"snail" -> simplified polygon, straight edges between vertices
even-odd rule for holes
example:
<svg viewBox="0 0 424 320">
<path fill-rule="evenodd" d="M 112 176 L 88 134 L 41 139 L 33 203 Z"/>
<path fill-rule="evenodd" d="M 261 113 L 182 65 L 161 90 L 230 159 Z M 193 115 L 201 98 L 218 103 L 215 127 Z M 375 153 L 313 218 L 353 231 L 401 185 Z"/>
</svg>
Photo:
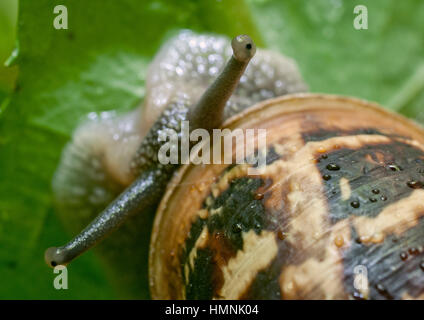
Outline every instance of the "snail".
<svg viewBox="0 0 424 320">
<path fill-rule="evenodd" d="M 274 52 L 258 49 L 247 35 L 232 39 L 232 56 L 225 37 L 196 34 L 186 31 L 169 41 L 159 52 L 149 70 L 144 107 L 126 115 L 84 125 L 76 131 L 72 142 L 65 150 L 53 184 L 59 202 L 64 206 L 98 205 L 106 208 L 78 235 L 65 246 L 46 249 L 45 260 L 51 266 L 67 263 L 98 243 L 130 217 L 156 207 L 149 252 L 149 287 L 153 299 L 424 299 L 424 130 L 418 125 L 373 103 L 353 98 L 331 95 L 305 93 L 307 89 L 294 61 Z M 254 152 L 266 154 L 266 162 L 262 164 L 239 163 L 187 164 L 160 164 L 157 152 L 163 144 L 158 137 L 166 129 L 180 130 L 184 120 L 189 120 L 191 132 L 199 127 L 209 132 L 217 128 L 266 130 L 266 147 Z M 108 190 L 122 190 L 120 195 L 109 204 Z"/>
</svg>

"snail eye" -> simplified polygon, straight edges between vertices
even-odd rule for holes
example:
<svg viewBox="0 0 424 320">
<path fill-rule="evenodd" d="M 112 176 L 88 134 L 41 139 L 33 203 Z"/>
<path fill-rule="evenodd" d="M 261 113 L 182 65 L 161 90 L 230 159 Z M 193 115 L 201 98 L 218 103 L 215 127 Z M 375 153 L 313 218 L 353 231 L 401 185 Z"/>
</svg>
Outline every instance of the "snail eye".
<svg viewBox="0 0 424 320">
<path fill-rule="evenodd" d="M 237 60 L 242 61 L 246 61 L 253 57 L 255 53 L 256 49 L 255 45 L 251 38 L 247 35 L 240 35 L 232 39 L 231 43 L 233 50 L 233 55 Z"/>
</svg>

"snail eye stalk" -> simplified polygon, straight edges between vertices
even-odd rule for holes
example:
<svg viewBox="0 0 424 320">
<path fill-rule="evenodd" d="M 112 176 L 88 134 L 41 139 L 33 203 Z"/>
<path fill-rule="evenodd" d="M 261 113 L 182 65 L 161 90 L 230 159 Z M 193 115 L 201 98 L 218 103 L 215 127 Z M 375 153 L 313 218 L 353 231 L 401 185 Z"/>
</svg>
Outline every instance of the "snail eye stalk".
<svg viewBox="0 0 424 320">
<path fill-rule="evenodd" d="M 199 128 L 210 130 L 220 127 L 223 121 L 223 111 L 227 102 L 236 88 L 249 62 L 256 52 L 256 47 L 252 39 L 246 35 L 239 35 L 233 39 L 231 43 L 233 51 L 232 56 L 221 73 L 213 83 L 209 87 L 202 96 L 194 108 L 190 110 L 188 117 L 190 124 L 190 129 L 193 130 Z"/>
<path fill-rule="evenodd" d="M 142 212 L 159 202 L 175 167 L 158 166 L 157 162 L 151 165 L 148 169 L 140 173 L 137 179 L 123 192 L 79 234 L 62 247 L 51 247 L 45 251 L 45 261 L 50 266 L 65 265 L 98 243 L 110 234 L 134 214 Z M 233 55 L 227 63 L 223 71 L 205 92 L 194 107 L 188 112 L 187 119 L 190 123 L 190 130 L 201 128 L 208 130 L 220 127 L 223 121 L 223 114 L 225 105 L 233 93 L 250 60 L 256 52 L 255 44 L 248 35 L 239 35 L 232 40 Z M 157 172 L 162 167 L 163 172 Z"/>
</svg>

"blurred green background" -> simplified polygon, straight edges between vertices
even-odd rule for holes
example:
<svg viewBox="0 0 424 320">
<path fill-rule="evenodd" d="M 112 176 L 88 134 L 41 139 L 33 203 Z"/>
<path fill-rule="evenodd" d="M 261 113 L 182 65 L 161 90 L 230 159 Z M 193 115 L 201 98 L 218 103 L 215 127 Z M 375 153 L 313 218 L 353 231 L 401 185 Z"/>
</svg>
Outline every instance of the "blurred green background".
<svg viewBox="0 0 424 320">
<path fill-rule="evenodd" d="M 10 55 L 15 45 L 16 33 L 16 26 L 18 7 L 18 0 L 1 0 L 0 3 L 0 62 L 1 60 L 0 69 L 0 101 L 2 101 L 12 89 L 17 75 L 17 68 L 6 68 L 3 64 Z"/>
<path fill-rule="evenodd" d="M 47 246 L 64 243 L 84 222 L 59 218 L 52 206 L 51 180 L 62 150 L 78 123 L 87 113 L 114 110 L 121 112 L 135 108 L 143 98 L 146 67 L 165 38 L 182 28 L 226 34 L 231 37 L 239 33 L 249 33 L 262 46 L 276 50 L 295 58 L 311 91 L 343 94 L 376 101 L 424 124 L 424 1 L 418 0 L 304 0 L 206 0 L 202 1 L 184 0 L 177 1 L 101 0 L 21 0 L 8 0 L 0 0 L 0 295 L 1 299 L 83 299 L 148 298 L 143 276 L 136 272 L 141 269 L 130 260 L 116 262 L 104 257 L 104 251 L 86 253 L 69 266 L 69 290 L 55 290 L 52 285 L 55 274 L 43 262 L 43 251 Z M 53 29 L 53 9 L 57 4 L 67 5 L 69 30 Z M 368 7 L 368 30 L 355 30 L 353 26 L 353 9 L 358 3 Z M 131 254 L 137 254 L 137 249 L 131 248 Z M 10 67 L 2 66 L 7 59 Z"/>
</svg>

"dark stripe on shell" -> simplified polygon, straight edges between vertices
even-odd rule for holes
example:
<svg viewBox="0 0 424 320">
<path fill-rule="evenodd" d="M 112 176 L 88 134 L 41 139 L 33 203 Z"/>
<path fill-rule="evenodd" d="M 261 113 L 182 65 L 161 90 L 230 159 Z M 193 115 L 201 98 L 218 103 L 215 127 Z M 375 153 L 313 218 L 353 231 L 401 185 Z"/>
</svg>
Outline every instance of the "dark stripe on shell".
<svg viewBox="0 0 424 320">
<path fill-rule="evenodd" d="M 367 144 L 358 149 L 343 148 L 329 151 L 326 155 L 319 158 L 317 166 L 322 175 L 330 209 L 330 218 L 333 223 L 352 215 L 361 216 L 376 217 L 385 207 L 410 195 L 415 188 L 421 188 L 424 184 L 424 166 L 421 162 L 424 157 L 424 152 L 408 144 L 396 141 L 385 144 Z M 340 182 L 342 178 L 347 179 L 351 192 L 349 199 L 343 200 Z"/>
<path fill-rule="evenodd" d="M 416 297 L 424 293 L 424 271 L 420 266 L 424 258 L 424 220 L 422 217 L 417 225 L 404 232 L 400 237 L 394 234 L 387 236 L 383 242 L 378 244 L 364 244 L 353 241 L 350 247 L 345 251 L 343 260 L 345 273 L 344 284 L 347 291 L 353 296 L 359 296 L 358 292 L 354 287 L 355 267 L 361 265 L 366 267 L 369 286 L 369 295 L 368 299 L 401 299 L 406 292 L 412 297 Z M 351 235 L 353 239 L 357 238 L 356 230 L 352 227 Z"/>
<path fill-rule="evenodd" d="M 266 160 L 266 165 L 270 165 L 271 164 L 282 157 L 281 155 L 276 152 L 274 147 L 272 146 L 270 146 L 267 151 Z M 258 152 L 257 149 L 254 156 L 256 160 L 258 156 Z M 258 163 L 256 163 L 252 166 L 254 167 L 258 167 Z"/>
<path fill-rule="evenodd" d="M 188 263 L 189 271 L 188 279 L 183 279 L 186 284 L 186 295 L 187 299 L 210 299 L 214 297 L 218 297 L 217 293 L 222 286 L 222 281 L 216 281 L 223 278 L 221 268 L 228 263 L 229 259 L 236 255 L 237 251 L 243 249 L 243 241 L 242 234 L 250 230 L 254 230 L 256 234 L 260 233 L 264 226 L 264 218 L 265 210 L 261 201 L 255 198 L 255 191 L 264 183 L 263 179 L 243 177 L 245 178 L 236 179 L 231 182 L 228 189 L 223 192 L 216 198 L 212 198 L 212 203 L 203 207 L 209 211 L 209 216 L 205 219 L 197 218 L 191 229 L 189 236 L 186 241 L 186 245 L 180 261 L 182 261 L 182 273 L 184 278 L 184 268 Z M 190 253 L 194 247 L 196 242 L 205 226 L 208 226 L 208 239 L 205 247 L 197 250 L 197 255 L 194 261 L 194 268 L 191 267 L 188 260 Z M 220 209 L 220 213 L 211 214 L 211 210 Z M 209 263 L 211 270 L 205 268 Z M 203 281 L 200 287 L 198 281 Z"/>
<path fill-rule="evenodd" d="M 318 128 L 310 129 L 311 126 L 318 126 L 318 124 L 309 121 L 304 123 L 305 129 L 302 133 L 302 137 L 305 142 L 323 141 L 332 138 L 337 137 L 357 135 L 363 134 L 368 135 L 385 135 L 378 130 L 379 129 L 373 128 L 361 128 L 350 130 L 336 130 L 338 129 L 330 130 L 322 128 Z"/>
</svg>

